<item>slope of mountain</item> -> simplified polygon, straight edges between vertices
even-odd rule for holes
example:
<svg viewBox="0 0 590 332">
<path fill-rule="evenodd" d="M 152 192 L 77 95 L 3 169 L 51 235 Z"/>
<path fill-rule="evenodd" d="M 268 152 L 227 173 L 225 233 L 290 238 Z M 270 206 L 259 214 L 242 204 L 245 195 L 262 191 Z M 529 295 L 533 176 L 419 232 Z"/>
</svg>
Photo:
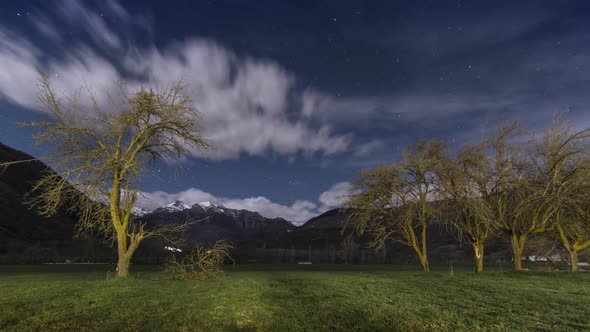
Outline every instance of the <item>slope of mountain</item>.
<svg viewBox="0 0 590 332">
<path fill-rule="evenodd" d="M 51 171 L 46 165 L 39 161 L 31 161 L 12 165 L 0 171 L 0 263 L 17 263 L 55 260 L 59 257 L 69 257 L 81 253 L 97 252 L 96 248 L 105 249 L 95 239 L 73 240 L 74 232 L 75 218 L 63 212 L 49 218 L 40 217 L 27 203 L 27 194 L 45 172 Z M 33 157 L 20 151 L 11 148 L 0 143 L 0 162 L 5 162 L 34 159 Z M 101 254 L 105 254 L 103 249 Z"/>
</svg>

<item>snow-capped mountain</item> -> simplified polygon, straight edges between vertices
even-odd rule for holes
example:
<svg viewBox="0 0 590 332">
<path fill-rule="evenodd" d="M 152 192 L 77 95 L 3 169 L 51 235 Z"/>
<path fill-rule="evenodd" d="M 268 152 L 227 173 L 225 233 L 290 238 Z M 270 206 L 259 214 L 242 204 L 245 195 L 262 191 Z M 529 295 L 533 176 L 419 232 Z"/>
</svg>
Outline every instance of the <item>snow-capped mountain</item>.
<svg viewBox="0 0 590 332">
<path fill-rule="evenodd" d="M 181 201 L 178 201 L 159 208 L 141 216 L 141 219 L 149 223 L 156 224 L 175 224 L 198 221 L 189 227 L 188 234 L 194 240 L 202 242 L 213 242 L 217 240 L 222 239 L 233 241 L 240 241 L 255 235 L 258 237 L 272 236 L 278 233 L 292 230 L 296 227 L 290 222 L 282 218 L 267 218 L 262 216 L 258 213 L 246 210 L 231 209 L 221 205 L 210 202 L 203 202 L 195 204 L 191 206 Z"/>
<path fill-rule="evenodd" d="M 142 208 L 133 206 L 135 207 L 132 207 L 131 213 L 136 216 L 140 217 L 150 212 Z"/>
<path fill-rule="evenodd" d="M 164 209 L 169 212 L 176 212 L 186 210 L 191 208 L 191 206 L 184 203 L 180 201 L 176 201 L 163 207 L 163 209 Z"/>
<path fill-rule="evenodd" d="M 199 206 L 207 211 L 211 210 L 212 211 L 225 213 L 227 212 L 231 213 L 238 210 L 224 208 L 224 206 L 215 204 L 208 201 L 204 201 L 206 202 L 197 203 L 196 205 L 200 205 Z"/>
</svg>

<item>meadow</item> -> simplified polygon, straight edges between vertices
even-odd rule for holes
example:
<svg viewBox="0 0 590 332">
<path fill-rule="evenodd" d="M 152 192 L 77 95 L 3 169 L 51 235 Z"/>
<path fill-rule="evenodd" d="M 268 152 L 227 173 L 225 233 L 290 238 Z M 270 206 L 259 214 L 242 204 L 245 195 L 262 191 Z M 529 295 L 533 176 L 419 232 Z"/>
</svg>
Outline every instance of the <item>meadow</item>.
<svg viewBox="0 0 590 332">
<path fill-rule="evenodd" d="M 590 330 L 590 273 L 544 272 L 506 272 L 494 271 L 476 274 L 464 268 L 455 268 L 451 274 L 448 266 L 435 267 L 432 273 L 422 273 L 410 267 L 350 265 L 330 266 L 307 265 L 239 265 L 227 268 L 225 277 L 203 281 L 175 281 L 155 266 L 132 266 L 133 276 L 125 280 L 113 278 L 111 265 L 43 265 L 39 266 L 0 266 L 0 331 L 54 330 L 131 331 L 363 331 L 557 331 Z"/>
</svg>

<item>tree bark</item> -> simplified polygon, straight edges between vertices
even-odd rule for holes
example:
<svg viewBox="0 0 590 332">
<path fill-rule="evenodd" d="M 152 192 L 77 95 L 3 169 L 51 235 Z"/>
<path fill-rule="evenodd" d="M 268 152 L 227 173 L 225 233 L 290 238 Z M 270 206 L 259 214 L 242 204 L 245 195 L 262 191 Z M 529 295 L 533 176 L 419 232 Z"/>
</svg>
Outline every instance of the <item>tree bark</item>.
<svg viewBox="0 0 590 332">
<path fill-rule="evenodd" d="M 119 255 L 118 260 L 118 262 L 116 272 L 116 276 L 119 278 L 124 278 L 128 277 L 129 273 L 129 269 L 131 258 L 124 254 L 123 255 Z"/>
<path fill-rule="evenodd" d="M 422 267 L 424 272 L 430 272 L 428 259 L 426 255 L 419 255 L 419 259 L 421 266 Z"/>
<path fill-rule="evenodd" d="M 570 272 L 577 272 L 579 271 L 578 262 L 578 251 L 574 250 L 568 250 L 570 255 Z"/>
<path fill-rule="evenodd" d="M 126 260 L 127 246 L 127 238 L 123 231 L 117 229 L 117 239 L 118 259 L 116 271 L 116 276 L 123 278 L 128 276 L 129 272 L 129 261 Z"/>
<path fill-rule="evenodd" d="M 420 257 L 421 264 L 424 272 L 430 272 L 428 259 L 426 238 L 427 234 L 426 230 L 427 228 L 427 223 L 423 220 L 422 225 L 421 239 L 422 251 Z"/>
<path fill-rule="evenodd" d="M 483 271 L 483 265 L 484 249 L 484 245 L 481 243 L 474 243 L 473 245 L 475 261 L 476 261 L 476 267 L 475 272 L 479 273 Z"/>
<path fill-rule="evenodd" d="M 524 248 L 524 238 L 518 236 L 512 233 L 511 238 L 512 251 L 513 255 L 514 271 L 522 271 L 522 255 Z"/>
<path fill-rule="evenodd" d="M 118 247 L 118 259 L 116 271 L 116 277 L 124 278 L 129 276 L 129 270 L 131 259 L 140 242 L 142 238 L 139 236 L 133 236 L 130 240 L 129 246 L 127 246 L 128 240 L 126 234 L 121 234 L 119 233 L 117 237 Z"/>
</svg>

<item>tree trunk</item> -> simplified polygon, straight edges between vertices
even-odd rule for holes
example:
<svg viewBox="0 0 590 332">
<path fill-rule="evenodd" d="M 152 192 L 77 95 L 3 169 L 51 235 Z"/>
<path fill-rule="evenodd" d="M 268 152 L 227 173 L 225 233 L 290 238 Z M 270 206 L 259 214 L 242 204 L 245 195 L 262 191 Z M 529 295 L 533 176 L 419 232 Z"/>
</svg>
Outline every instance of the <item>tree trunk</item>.
<svg viewBox="0 0 590 332">
<path fill-rule="evenodd" d="M 481 243 L 474 243 L 473 245 L 475 261 L 476 261 L 476 267 L 475 272 L 479 273 L 483 271 L 483 267 L 484 249 L 484 245 Z"/>
<path fill-rule="evenodd" d="M 131 237 L 129 246 L 127 246 L 128 241 L 126 234 L 118 234 L 117 238 L 118 244 L 118 259 L 116 271 L 116 276 L 122 278 L 128 277 L 131 259 L 141 240 L 141 237 L 135 236 Z"/>
<path fill-rule="evenodd" d="M 129 269 L 131 258 L 124 254 L 123 255 L 119 255 L 117 267 L 116 272 L 116 276 L 120 278 L 124 278 L 128 277 L 129 273 Z"/>
<path fill-rule="evenodd" d="M 419 255 L 419 259 L 421 266 L 422 267 L 424 272 L 430 272 L 429 267 L 429 263 L 426 255 Z"/>
<path fill-rule="evenodd" d="M 422 250 L 421 254 L 419 254 L 421 264 L 424 272 L 430 272 L 428 259 L 427 248 L 427 243 L 426 239 L 427 233 L 426 231 L 427 227 L 427 223 L 423 220 L 422 225 L 421 240 Z"/>
<path fill-rule="evenodd" d="M 117 239 L 118 259 L 116 271 L 116 276 L 122 278 L 128 277 L 129 272 L 129 266 L 130 260 L 127 260 L 127 237 L 125 233 L 117 229 Z"/>
<path fill-rule="evenodd" d="M 573 272 L 577 272 L 579 271 L 578 262 L 578 251 L 574 250 L 568 250 L 570 255 L 570 271 Z"/>
<path fill-rule="evenodd" d="M 524 248 L 524 238 L 513 234 L 511 238 L 512 251 L 513 255 L 514 271 L 522 271 L 522 255 Z"/>
</svg>

